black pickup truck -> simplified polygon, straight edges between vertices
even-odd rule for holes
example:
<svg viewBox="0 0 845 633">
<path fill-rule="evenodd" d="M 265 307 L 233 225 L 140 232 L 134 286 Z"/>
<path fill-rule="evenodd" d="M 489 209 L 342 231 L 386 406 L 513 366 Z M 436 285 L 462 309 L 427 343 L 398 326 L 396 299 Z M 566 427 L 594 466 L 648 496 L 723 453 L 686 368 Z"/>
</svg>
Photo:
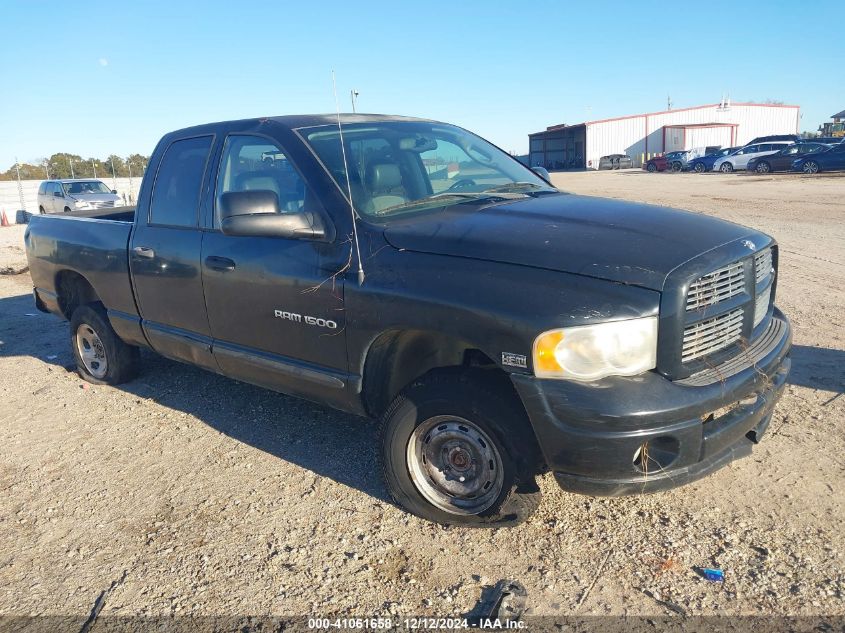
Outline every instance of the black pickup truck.
<svg viewBox="0 0 845 633">
<path fill-rule="evenodd" d="M 767 427 L 790 368 L 791 328 L 774 305 L 778 249 L 772 237 L 701 214 L 563 193 L 498 148 L 459 127 L 427 120 L 355 114 L 275 117 L 209 124 L 169 133 L 156 146 L 135 209 L 119 209 L 96 218 L 35 216 L 25 237 L 37 308 L 70 320 L 70 339 L 81 377 L 94 383 L 113 384 L 132 379 L 141 347 L 225 375 L 381 421 L 382 469 L 396 503 L 418 515 L 441 523 L 501 526 L 524 520 L 540 502 L 535 476 L 550 470 L 563 488 L 591 495 L 639 494 L 685 484 L 749 453 Z"/>
</svg>

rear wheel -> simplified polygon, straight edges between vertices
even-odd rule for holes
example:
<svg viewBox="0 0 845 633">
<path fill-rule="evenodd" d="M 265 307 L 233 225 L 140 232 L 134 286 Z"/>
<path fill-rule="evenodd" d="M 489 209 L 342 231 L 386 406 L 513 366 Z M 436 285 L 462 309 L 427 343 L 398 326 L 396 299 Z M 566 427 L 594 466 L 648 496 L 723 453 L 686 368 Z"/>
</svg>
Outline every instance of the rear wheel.
<svg viewBox="0 0 845 633">
<path fill-rule="evenodd" d="M 761 173 L 768 173 L 771 171 L 771 167 L 769 163 L 765 161 L 762 161 L 756 165 L 756 172 Z"/>
<path fill-rule="evenodd" d="M 694 167 L 694 171 L 697 173 L 702 173 L 705 171 L 705 167 L 703 163 L 697 162 Z"/>
<path fill-rule="evenodd" d="M 817 174 L 820 170 L 818 163 L 815 161 L 810 160 L 805 162 L 802 168 L 803 172 L 809 174 Z"/>
<path fill-rule="evenodd" d="M 71 317 L 70 324 L 71 344 L 79 376 L 85 380 L 94 384 L 117 384 L 128 381 L 136 374 L 139 355 L 138 349 L 123 342 L 114 331 L 101 304 L 86 304 L 76 308 Z"/>
<path fill-rule="evenodd" d="M 655 173 L 657 170 L 657 166 L 653 163 L 648 163 L 647 166 L 647 171 L 651 173 Z"/>
<path fill-rule="evenodd" d="M 527 519 L 538 507 L 541 496 L 534 479 L 541 461 L 534 435 L 521 404 L 516 397 L 482 377 L 482 372 L 469 372 L 462 370 L 437 370 L 426 375 L 406 388 L 383 415 L 381 425 L 383 473 L 391 495 L 398 505 L 419 517 L 442 524 L 497 527 L 514 525 Z"/>
<path fill-rule="evenodd" d="M 723 162 L 720 167 L 720 171 L 724 173 L 729 173 L 733 171 L 733 165 L 729 162 Z"/>
</svg>

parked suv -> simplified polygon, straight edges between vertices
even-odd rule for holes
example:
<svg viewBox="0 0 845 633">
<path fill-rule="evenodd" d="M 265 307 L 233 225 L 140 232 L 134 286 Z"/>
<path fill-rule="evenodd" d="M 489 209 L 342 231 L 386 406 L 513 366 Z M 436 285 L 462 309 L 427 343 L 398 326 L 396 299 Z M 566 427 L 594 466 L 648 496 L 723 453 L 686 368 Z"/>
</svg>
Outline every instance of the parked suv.
<svg viewBox="0 0 845 633">
<path fill-rule="evenodd" d="M 38 208 L 40 214 L 69 212 L 77 210 L 90 210 L 123 206 L 123 201 L 116 190 L 110 190 L 101 180 L 87 179 L 67 179 L 65 180 L 50 180 L 42 182 L 38 191 Z"/>
<path fill-rule="evenodd" d="M 736 151 L 728 156 L 716 160 L 713 166 L 713 171 L 721 171 L 727 173 L 737 170 L 745 170 L 749 161 L 754 158 L 768 155 L 776 153 L 792 144 L 791 142 L 777 142 L 773 143 L 764 143 L 747 145 Z"/>
</svg>

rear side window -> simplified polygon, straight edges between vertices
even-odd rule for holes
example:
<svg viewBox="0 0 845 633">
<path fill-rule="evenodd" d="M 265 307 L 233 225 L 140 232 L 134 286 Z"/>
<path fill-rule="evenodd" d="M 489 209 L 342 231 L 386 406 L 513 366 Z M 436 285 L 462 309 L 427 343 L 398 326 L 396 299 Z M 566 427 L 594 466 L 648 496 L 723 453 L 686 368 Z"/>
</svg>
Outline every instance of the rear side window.
<svg viewBox="0 0 845 633">
<path fill-rule="evenodd" d="M 185 227 L 193 227 L 197 225 L 198 211 L 202 182 L 210 149 L 212 144 L 212 135 L 174 141 L 166 150 L 159 167 L 152 196 L 149 220 L 150 224 Z"/>
</svg>

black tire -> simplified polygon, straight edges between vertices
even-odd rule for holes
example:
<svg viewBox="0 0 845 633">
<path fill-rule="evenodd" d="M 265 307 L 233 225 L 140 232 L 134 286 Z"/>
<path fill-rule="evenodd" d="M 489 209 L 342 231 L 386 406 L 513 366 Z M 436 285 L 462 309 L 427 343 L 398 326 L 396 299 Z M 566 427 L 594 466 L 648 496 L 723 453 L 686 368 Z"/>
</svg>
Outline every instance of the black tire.
<svg viewBox="0 0 845 633">
<path fill-rule="evenodd" d="M 733 165 L 729 162 L 725 161 L 727 162 L 722 163 L 720 167 L 720 171 L 723 173 L 730 173 L 734 171 Z"/>
<path fill-rule="evenodd" d="M 64 213 L 70 213 L 71 211 L 72 210 L 68 207 L 65 207 L 64 209 Z"/>
<path fill-rule="evenodd" d="M 706 168 L 704 164 L 700 162 L 696 162 L 694 167 L 694 171 L 697 173 L 702 173 L 706 171 Z"/>
<path fill-rule="evenodd" d="M 821 172 L 820 167 L 817 162 L 812 160 L 807 160 L 803 165 L 802 169 L 804 173 L 809 174 L 815 174 Z"/>
<path fill-rule="evenodd" d="M 542 459 L 534 434 L 521 403 L 513 393 L 489 378 L 482 377 L 485 372 L 461 369 L 432 371 L 411 384 L 391 404 L 381 418 L 382 469 L 389 492 L 398 505 L 421 518 L 441 524 L 477 527 L 500 527 L 516 525 L 530 517 L 540 504 L 541 495 L 534 478 L 542 466 Z M 453 416 L 460 420 L 454 424 L 468 423 L 491 441 L 501 462 L 501 485 L 498 494 L 490 497 L 490 506 L 476 513 L 468 513 L 453 505 L 456 511 L 446 511 L 429 500 L 413 480 L 410 454 L 413 446 L 415 431 L 433 420 Z M 479 481 L 494 476 L 484 465 Z M 488 494 L 483 487 L 480 497 Z M 429 435 L 422 444 L 429 444 Z M 469 503 L 476 501 L 470 496 Z"/>
<path fill-rule="evenodd" d="M 675 161 L 674 163 L 673 161 L 671 168 L 673 172 L 677 173 L 682 171 L 683 167 L 682 163 Z"/>
<path fill-rule="evenodd" d="M 770 164 L 766 161 L 762 161 L 757 164 L 755 170 L 757 173 L 761 173 L 763 174 L 771 172 L 771 168 Z"/>
<path fill-rule="evenodd" d="M 90 383 L 101 385 L 110 385 L 123 383 L 133 378 L 137 372 L 139 357 L 139 348 L 128 345 L 119 338 L 109 323 L 105 310 L 101 304 L 86 304 L 75 308 L 70 320 L 70 333 L 71 345 L 79 376 Z M 89 368 L 83 358 L 84 341 L 80 341 L 80 336 L 86 336 L 81 332 L 92 332 L 101 345 L 101 360 L 97 368 L 103 370 L 103 375 L 95 375 L 98 370 Z"/>
<path fill-rule="evenodd" d="M 646 168 L 649 173 L 654 173 L 658 170 L 657 169 L 656 165 L 653 163 L 648 163 Z"/>
</svg>

